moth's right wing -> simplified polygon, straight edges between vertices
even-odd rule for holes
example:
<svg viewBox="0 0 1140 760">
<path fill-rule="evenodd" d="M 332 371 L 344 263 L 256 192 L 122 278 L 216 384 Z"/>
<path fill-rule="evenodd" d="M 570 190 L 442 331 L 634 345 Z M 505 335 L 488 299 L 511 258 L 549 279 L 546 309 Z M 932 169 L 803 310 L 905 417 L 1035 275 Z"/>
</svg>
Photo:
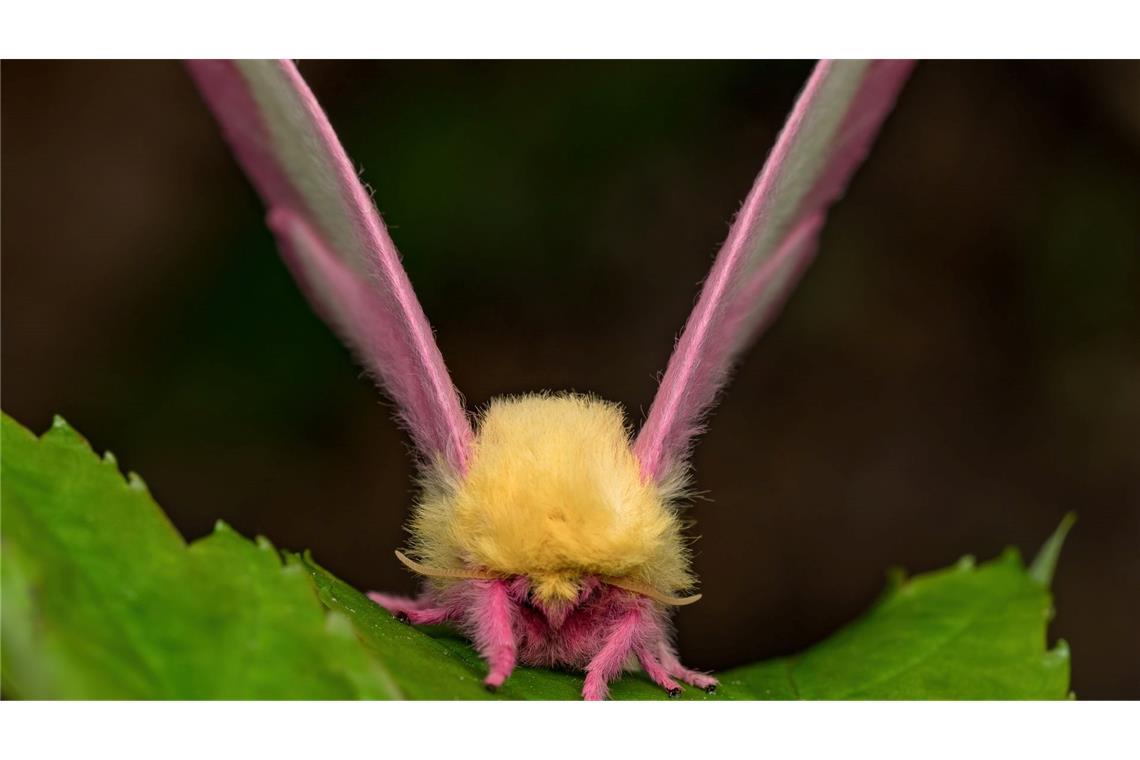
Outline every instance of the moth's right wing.
<svg viewBox="0 0 1140 760">
<path fill-rule="evenodd" d="M 386 229 L 322 110 L 292 61 L 192 61 L 187 66 L 240 163 L 269 209 L 268 220 L 288 264 L 316 309 L 332 325 L 393 400 L 419 451 L 429 460 L 444 459 L 456 472 L 464 472 L 473 434 L 459 396 L 449 376 L 431 330 Z"/>
</svg>

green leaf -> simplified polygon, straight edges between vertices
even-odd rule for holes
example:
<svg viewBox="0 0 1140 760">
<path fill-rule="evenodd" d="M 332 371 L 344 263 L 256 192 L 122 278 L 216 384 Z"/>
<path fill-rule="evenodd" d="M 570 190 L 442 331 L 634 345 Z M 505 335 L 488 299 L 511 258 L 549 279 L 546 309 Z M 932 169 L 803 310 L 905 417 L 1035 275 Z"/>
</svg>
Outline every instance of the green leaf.
<svg viewBox="0 0 1140 760">
<path fill-rule="evenodd" d="M 280 555 L 264 538 L 251 543 L 220 522 L 213 535 L 187 546 L 135 476 L 124 480 L 110 455 L 100 461 L 81 437 L 60 420 L 39 440 L 5 416 L 2 429 L 2 678 L 6 696 L 40 698 L 272 698 L 577 699 L 582 685 L 579 674 L 521 667 L 494 696 L 481 687 L 485 667 L 469 645 L 448 628 L 418 629 L 401 623 L 305 555 Z M 979 566 L 967 559 L 948 569 L 895 581 L 866 615 L 802 654 L 720 672 L 721 688 L 715 696 L 690 688 L 685 699 L 849 699 L 1066 698 L 1069 687 L 1069 651 L 1063 641 L 1046 650 L 1046 623 L 1052 609 L 1047 584 L 1070 522 L 1064 522 L 1028 571 L 1014 550 Z M 628 674 L 612 686 L 616 699 L 665 699 L 665 694 L 640 674 Z"/>
<path fill-rule="evenodd" d="M 379 663 L 363 653 L 348 621 L 321 608 L 303 567 L 284 563 L 267 541 L 250 542 L 220 523 L 212 535 L 188 547 L 151 498 L 140 478 L 123 479 L 112 456 L 99 461 L 84 440 L 61 419 L 39 440 L 5 415 L 2 421 L 2 534 L 0 560 L 2 583 L 3 686 L 6 694 L 29 698 L 374 698 L 397 695 L 394 685 Z"/>
<path fill-rule="evenodd" d="M 1009 550 L 1000 558 L 977 567 L 967 560 L 952 568 L 919 576 L 892 590 L 865 616 L 788 664 L 788 672 L 798 697 L 808 699 L 1039 699 L 1066 697 L 1068 690 L 1068 649 L 1062 642 L 1052 651 L 1045 650 L 1045 627 L 1050 609 L 1049 593 L 1029 578 L 1016 551 Z"/>
</svg>

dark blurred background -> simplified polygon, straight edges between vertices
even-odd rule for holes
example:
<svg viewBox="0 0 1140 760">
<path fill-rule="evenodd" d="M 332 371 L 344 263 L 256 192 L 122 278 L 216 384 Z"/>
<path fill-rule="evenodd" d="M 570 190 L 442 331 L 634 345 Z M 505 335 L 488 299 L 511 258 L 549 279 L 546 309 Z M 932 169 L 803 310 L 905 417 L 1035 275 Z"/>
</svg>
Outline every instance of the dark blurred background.
<svg viewBox="0 0 1140 760">
<path fill-rule="evenodd" d="M 920 64 L 868 161 L 830 218 L 819 256 L 781 318 L 743 364 L 696 452 L 698 557 L 705 599 L 678 616 L 682 653 L 695 666 L 717 668 L 802 650 L 862 612 L 881 590 L 890 565 L 917 572 L 945 566 L 968 552 L 986 560 L 1011 543 L 1030 556 L 1069 509 L 1080 514 L 1055 578 L 1057 614 L 1049 633 L 1073 645 L 1073 689 L 1084 699 L 1140 696 L 1140 63 L 932 62 Z M 393 558 L 412 496 L 406 440 L 372 386 L 304 301 L 275 253 L 262 211 L 179 63 L 4 62 L 2 72 L 2 401 L 5 411 L 40 432 L 56 411 L 145 480 L 186 537 L 200 537 L 219 519 L 288 548 L 310 547 L 323 564 L 359 587 L 411 592 L 414 581 Z M 302 62 L 303 71 L 375 194 L 460 388 L 473 408 L 495 395 L 546 388 L 590 391 L 625 404 L 638 423 L 713 255 L 810 69 L 809 63 Z"/>
</svg>

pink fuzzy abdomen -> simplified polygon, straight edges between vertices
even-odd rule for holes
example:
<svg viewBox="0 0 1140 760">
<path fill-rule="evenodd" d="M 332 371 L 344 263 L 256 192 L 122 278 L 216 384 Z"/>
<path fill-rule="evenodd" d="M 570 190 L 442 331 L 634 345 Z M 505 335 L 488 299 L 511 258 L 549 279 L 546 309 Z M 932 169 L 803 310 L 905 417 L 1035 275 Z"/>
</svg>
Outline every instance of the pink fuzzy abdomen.
<svg viewBox="0 0 1140 760">
<path fill-rule="evenodd" d="M 603 587 L 582 603 L 569 611 L 559 626 L 557 616 L 549 616 L 542 609 L 526 603 L 520 604 L 520 660 L 526 664 L 545 667 L 564 666 L 576 669 L 584 669 L 604 645 L 608 631 L 634 607 L 644 607 L 643 630 L 638 631 L 639 637 L 656 638 L 662 631 L 661 613 L 650 603 L 626 591 L 610 587 Z"/>
<path fill-rule="evenodd" d="M 645 598 L 628 591 L 604 584 L 594 579 L 587 579 L 578 600 L 559 607 L 548 607 L 531 599 L 529 585 L 525 579 L 520 578 L 510 583 L 508 593 L 514 604 L 512 627 L 518 647 L 518 660 L 524 664 L 541 667 L 562 667 L 583 671 L 604 645 L 608 633 L 634 610 L 639 612 L 633 638 L 648 645 L 668 639 L 667 618 L 660 606 Z M 473 604 L 471 598 L 477 591 L 477 581 L 458 584 L 440 594 L 454 613 L 454 617 L 467 632 L 478 630 L 479 616 L 484 613 L 479 604 Z"/>
</svg>

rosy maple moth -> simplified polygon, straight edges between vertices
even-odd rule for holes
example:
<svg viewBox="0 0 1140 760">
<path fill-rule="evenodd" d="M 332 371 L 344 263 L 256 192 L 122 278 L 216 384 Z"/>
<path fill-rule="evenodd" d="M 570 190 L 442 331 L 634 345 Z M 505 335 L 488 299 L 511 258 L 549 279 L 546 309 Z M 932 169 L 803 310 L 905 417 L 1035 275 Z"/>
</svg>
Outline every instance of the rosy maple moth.
<svg viewBox="0 0 1140 760">
<path fill-rule="evenodd" d="M 546 392 L 494 400 L 477 415 L 466 412 L 390 237 L 320 106 L 291 61 L 196 61 L 188 66 L 240 162 L 268 207 L 268 221 L 287 263 L 312 303 L 346 342 L 392 400 L 417 449 L 421 488 L 410 523 L 413 541 L 397 558 L 424 579 L 424 589 L 416 599 L 373 593 L 370 598 L 403 620 L 416 624 L 455 623 L 467 634 L 487 663 L 486 687 L 498 688 L 518 663 L 584 670 L 583 697 L 604 700 L 610 683 L 626 668 L 640 666 L 652 681 L 676 696 L 684 683 L 712 691 L 718 682 L 710 675 L 683 667 L 676 655 L 669 612 L 699 598 L 679 515 L 689 481 L 687 461 L 691 445 L 738 355 L 769 325 L 813 255 L 824 217 L 869 149 L 913 64 L 900 61 L 823 61 L 816 65 L 718 254 L 672 355 L 643 425 L 634 438 L 620 406 L 586 395 Z"/>
</svg>

